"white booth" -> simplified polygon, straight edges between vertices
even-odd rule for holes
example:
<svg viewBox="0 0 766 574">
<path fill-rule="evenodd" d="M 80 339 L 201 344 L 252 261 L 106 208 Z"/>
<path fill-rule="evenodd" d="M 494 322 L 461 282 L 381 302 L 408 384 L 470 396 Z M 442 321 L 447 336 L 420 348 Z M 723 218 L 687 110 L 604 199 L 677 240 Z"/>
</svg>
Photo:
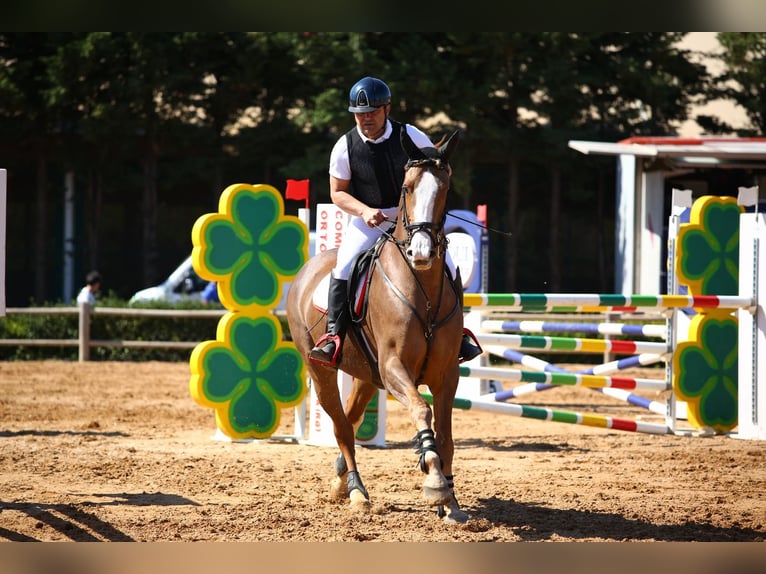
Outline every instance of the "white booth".
<svg viewBox="0 0 766 574">
<path fill-rule="evenodd" d="M 757 181 L 747 182 L 748 186 L 760 186 L 762 202 L 766 188 L 766 138 L 703 137 L 699 138 L 653 137 L 633 137 L 615 143 L 575 140 L 569 141 L 569 147 L 584 154 L 617 156 L 618 167 L 616 198 L 615 245 L 615 293 L 628 294 L 661 294 L 665 288 L 663 255 L 666 247 L 665 224 L 668 220 L 671 189 L 666 188 L 666 181 L 672 178 L 678 179 L 701 170 L 724 169 L 742 169 L 764 172 L 755 176 Z M 697 195 L 737 195 L 737 184 L 730 189 L 695 189 L 694 182 L 683 182 Z"/>
</svg>

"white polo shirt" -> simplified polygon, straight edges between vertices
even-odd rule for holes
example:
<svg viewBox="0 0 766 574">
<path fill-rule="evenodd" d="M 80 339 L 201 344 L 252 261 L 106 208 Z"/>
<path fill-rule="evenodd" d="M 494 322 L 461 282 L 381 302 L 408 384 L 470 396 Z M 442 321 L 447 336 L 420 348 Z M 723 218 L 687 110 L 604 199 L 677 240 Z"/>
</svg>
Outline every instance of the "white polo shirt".
<svg viewBox="0 0 766 574">
<path fill-rule="evenodd" d="M 333 177 L 343 180 L 351 180 L 351 172 L 347 146 L 347 140 L 345 132 L 336 142 L 331 152 L 329 168 L 329 174 Z M 404 126 L 409 136 L 418 148 L 435 147 L 427 135 L 416 127 L 410 124 L 405 124 Z M 374 140 L 366 137 L 360 130 L 356 125 L 357 133 L 364 142 L 380 143 L 388 139 L 392 133 L 392 126 L 390 121 L 386 119 L 386 128 L 382 136 Z"/>
</svg>

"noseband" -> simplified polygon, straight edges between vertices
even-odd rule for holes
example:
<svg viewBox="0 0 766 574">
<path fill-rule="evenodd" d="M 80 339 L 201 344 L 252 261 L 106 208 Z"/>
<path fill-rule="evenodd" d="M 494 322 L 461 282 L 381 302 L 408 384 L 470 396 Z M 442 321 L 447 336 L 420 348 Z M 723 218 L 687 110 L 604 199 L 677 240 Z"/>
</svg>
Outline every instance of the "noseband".
<svg viewBox="0 0 766 574">
<path fill-rule="evenodd" d="M 402 225 L 407 235 L 406 240 L 396 242 L 400 247 L 409 248 L 414 235 L 419 232 L 424 232 L 430 237 L 432 245 L 429 255 L 430 258 L 434 258 L 438 253 L 444 253 L 448 242 L 446 236 L 443 232 L 446 219 L 446 209 L 439 222 L 431 222 L 423 221 L 410 223 L 408 215 L 406 201 L 407 189 L 406 185 L 402 185 L 401 195 L 402 207 Z M 448 163 L 439 158 L 426 158 L 424 159 L 412 159 L 407 162 L 405 166 L 405 171 L 412 167 L 423 167 L 446 171 L 448 170 Z"/>
</svg>

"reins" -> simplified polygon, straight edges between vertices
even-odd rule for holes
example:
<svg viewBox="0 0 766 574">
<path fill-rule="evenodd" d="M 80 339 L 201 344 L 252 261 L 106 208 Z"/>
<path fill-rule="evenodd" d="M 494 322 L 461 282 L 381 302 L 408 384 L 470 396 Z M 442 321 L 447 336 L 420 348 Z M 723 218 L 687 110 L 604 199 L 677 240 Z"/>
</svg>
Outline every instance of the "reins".
<svg viewBox="0 0 766 574">
<path fill-rule="evenodd" d="M 406 305 L 421 324 L 426 342 L 426 353 L 416 382 L 421 382 L 427 364 L 435 331 L 450 320 L 458 310 L 459 304 L 457 297 L 453 307 L 443 319 L 438 320 L 442 305 L 442 296 L 446 274 L 446 252 L 448 241 L 443 231 L 446 218 L 446 210 L 439 222 L 418 222 L 410 223 L 407 211 L 406 193 L 407 189 L 403 184 L 400 205 L 401 223 L 406 235 L 406 239 L 398 239 L 391 231 L 379 228 L 388 241 L 395 245 L 404 263 L 409 270 L 418 288 L 426 301 L 424 317 L 415 306 L 396 285 L 386 272 L 380 261 L 379 252 L 375 255 L 375 265 L 386 283 L 394 294 Z M 411 243 L 413 236 L 419 232 L 427 233 L 431 239 L 433 247 L 430 253 L 431 257 L 441 257 L 441 269 L 438 290 L 438 300 L 434 306 L 428 293 L 406 255 L 406 249 Z M 409 160 L 405 168 L 429 166 L 442 170 L 448 170 L 448 164 L 441 159 L 435 158 Z"/>
</svg>

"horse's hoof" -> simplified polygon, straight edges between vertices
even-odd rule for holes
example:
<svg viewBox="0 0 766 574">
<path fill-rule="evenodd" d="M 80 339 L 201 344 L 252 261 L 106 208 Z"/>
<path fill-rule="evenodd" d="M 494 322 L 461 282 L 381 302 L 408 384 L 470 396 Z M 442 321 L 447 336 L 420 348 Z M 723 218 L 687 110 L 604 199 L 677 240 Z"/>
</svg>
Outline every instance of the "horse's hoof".
<svg viewBox="0 0 766 574">
<path fill-rule="evenodd" d="M 464 524 L 469 520 L 469 515 L 465 512 L 459 508 L 454 509 L 446 508 L 446 513 L 444 516 L 443 521 L 448 524 Z"/>
<path fill-rule="evenodd" d="M 423 494 L 428 503 L 433 506 L 445 505 L 452 501 L 453 498 L 451 490 L 447 487 L 443 488 L 434 488 L 424 485 L 423 488 Z"/>
<path fill-rule="evenodd" d="M 350 508 L 353 512 L 364 513 L 369 513 L 371 509 L 371 505 L 369 500 L 365 497 L 363 493 L 356 489 L 349 494 L 350 502 Z"/>
<path fill-rule="evenodd" d="M 331 481 L 330 490 L 330 496 L 332 500 L 337 501 L 343 501 L 348 498 L 348 494 L 345 477 L 336 477 Z"/>
</svg>

